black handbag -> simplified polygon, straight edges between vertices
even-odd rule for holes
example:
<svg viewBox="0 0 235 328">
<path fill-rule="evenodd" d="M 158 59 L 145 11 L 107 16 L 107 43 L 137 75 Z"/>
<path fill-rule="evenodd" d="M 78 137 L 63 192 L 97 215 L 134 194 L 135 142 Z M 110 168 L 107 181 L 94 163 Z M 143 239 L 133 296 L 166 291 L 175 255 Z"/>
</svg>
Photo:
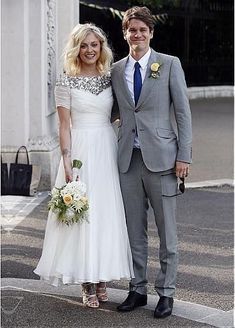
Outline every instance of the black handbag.
<svg viewBox="0 0 235 328">
<path fill-rule="evenodd" d="M 38 185 L 39 185 L 41 173 L 41 168 L 37 165 L 33 165 L 29 163 L 29 158 L 27 149 L 25 146 L 21 146 L 18 150 L 16 154 L 15 163 L 10 163 L 9 180 L 9 185 L 8 194 L 11 195 L 33 196 L 36 194 Z M 18 159 L 19 153 L 21 149 L 24 149 L 27 160 L 27 164 L 18 163 Z"/>
<path fill-rule="evenodd" d="M 7 195 L 8 193 L 9 184 L 8 177 L 8 170 L 7 163 L 2 163 L 2 156 L 1 158 L 1 195 Z"/>
</svg>

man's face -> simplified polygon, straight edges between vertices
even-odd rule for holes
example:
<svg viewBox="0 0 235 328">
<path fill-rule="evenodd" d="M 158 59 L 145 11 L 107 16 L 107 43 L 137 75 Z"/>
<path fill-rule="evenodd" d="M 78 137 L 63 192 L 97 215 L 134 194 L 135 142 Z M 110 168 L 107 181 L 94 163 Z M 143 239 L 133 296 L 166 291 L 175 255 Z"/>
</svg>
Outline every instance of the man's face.
<svg viewBox="0 0 235 328">
<path fill-rule="evenodd" d="M 147 52 L 149 48 L 150 42 L 153 36 L 153 32 L 150 32 L 150 30 L 148 26 L 142 21 L 138 19 L 132 19 L 130 20 L 129 25 L 127 29 L 124 33 L 124 37 L 129 45 L 130 49 L 134 51 L 135 52 L 143 52 L 143 53 Z"/>
</svg>

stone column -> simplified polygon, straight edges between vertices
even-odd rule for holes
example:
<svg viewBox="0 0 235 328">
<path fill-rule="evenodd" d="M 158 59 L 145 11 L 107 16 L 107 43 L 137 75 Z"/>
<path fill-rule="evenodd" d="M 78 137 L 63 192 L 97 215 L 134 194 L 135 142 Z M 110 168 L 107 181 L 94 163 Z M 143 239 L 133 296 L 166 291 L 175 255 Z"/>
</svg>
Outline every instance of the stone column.
<svg viewBox="0 0 235 328">
<path fill-rule="evenodd" d="M 58 123 L 54 100 L 54 89 L 56 77 L 61 71 L 61 64 L 59 59 L 68 34 L 78 21 L 79 10 L 79 1 L 49 0 L 2 0 L 2 56 L 1 61 L 2 75 L 2 153 L 4 162 L 12 162 L 15 157 L 15 153 L 19 146 L 26 145 L 29 151 L 30 161 L 41 165 L 42 169 L 42 175 L 39 190 L 49 190 L 54 184 L 60 157 L 60 152 L 58 140 Z"/>
</svg>

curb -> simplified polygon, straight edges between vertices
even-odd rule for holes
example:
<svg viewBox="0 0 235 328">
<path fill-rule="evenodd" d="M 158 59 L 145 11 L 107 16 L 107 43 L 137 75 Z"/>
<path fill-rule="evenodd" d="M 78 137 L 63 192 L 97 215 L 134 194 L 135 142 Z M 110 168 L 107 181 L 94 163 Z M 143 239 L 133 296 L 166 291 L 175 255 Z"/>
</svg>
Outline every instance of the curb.
<svg viewBox="0 0 235 328">
<path fill-rule="evenodd" d="M 188 188 L 197 188 L 214 187 L 220 187 L 225 186 L 234 187 L 234 180 L 232 179 L 219 179 L 215 180 L 208 180 L 196 182 L 194 182 L 187 183 L 184 185 Z"/>
<path fill-rule="evenodd" d="M 198 304 L 174 299 L 174 306 L 172 314 L 176 316 L 197 322 L 208 324 L 218 328 L 226 327 L 227 328 L 233 327 L 233 310 L 225 311 L 219 309 L 213 308 Z M 58 287 L 54 287 L 40 280 L 9 278 L 4 278 L 3 277 L 1 291 L 8 290 L 27 292 L 50 297 L 61 296 L 80 297 L 81 293 L 81 285 L 63 285 Z M 127 296 L 128 291 L 119 289 L 107 288 L 109 296 L 109 301 L 114 303 L 121 304 Z M 142 308 L 154 311 L 154 310 L 158 300 L 158 296 L 148 294 L 148 304 Z"/>
</svg>

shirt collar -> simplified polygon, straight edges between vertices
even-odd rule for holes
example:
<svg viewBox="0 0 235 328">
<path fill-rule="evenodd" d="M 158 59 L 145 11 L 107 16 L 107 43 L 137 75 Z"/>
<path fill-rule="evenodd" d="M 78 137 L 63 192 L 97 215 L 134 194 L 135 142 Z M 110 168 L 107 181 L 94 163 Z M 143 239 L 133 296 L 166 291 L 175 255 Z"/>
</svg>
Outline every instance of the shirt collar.
<svg viewBox="0 0 235 328">
<path fill-rule="evenodd" d="M 145 69 L 148 63 L 151 52 L 151 48 L 149 48 L 145 55 L 138 61 L 142 69 Z M 129 56 L 129 63 L 133 68 L 134 70 L 134 66 L 136 62 L 136 61 L 130 54 Z"/>
</svg>

